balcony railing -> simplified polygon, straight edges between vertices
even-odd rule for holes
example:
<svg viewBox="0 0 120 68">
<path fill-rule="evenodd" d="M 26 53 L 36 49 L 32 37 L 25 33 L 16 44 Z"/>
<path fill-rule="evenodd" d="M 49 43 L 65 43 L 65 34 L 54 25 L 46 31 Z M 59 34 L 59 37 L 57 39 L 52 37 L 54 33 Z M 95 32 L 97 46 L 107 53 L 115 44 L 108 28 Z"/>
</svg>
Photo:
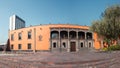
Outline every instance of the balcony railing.
<svg viewBox="0 0 120 68">
<path fill-rule="evenodd" d="M 86 38 L 88 39 L 82 38 L 74 38 L 76 37 L 69 38 L 65 37 L 57 38 L 53 37 L 55 38 L 51 38 L 51 40 L 55 40 L 64 39 L 73 39 L 78 40 L 76 39 L 81 40 L 94 40 L 91 38 Z"/>
</svg>

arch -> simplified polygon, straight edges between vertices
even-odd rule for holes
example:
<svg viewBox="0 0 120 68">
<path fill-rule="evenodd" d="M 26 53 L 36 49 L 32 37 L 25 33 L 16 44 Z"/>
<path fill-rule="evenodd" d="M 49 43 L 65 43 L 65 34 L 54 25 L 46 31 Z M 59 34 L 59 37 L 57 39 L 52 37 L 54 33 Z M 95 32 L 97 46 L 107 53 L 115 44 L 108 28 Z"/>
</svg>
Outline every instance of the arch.
<svg viewBox="0 0 120 68">
<path fill-rule="evenodd" d="M 69 38 L 71 39 L 75 39 L 76 37 L 76 33 L 78 32 L 74 31 L 70 31 L 69 34 Z"/>
<path fill-rule="evenodd" d="M 92 47 L 91 42 L 89 42 L 89 48 Z"/>
<path fill-rule="evenodd" d="M 59 37 L 59 32 L 57 31 L 51 31 L 51 38 L 54 39 L 58 39 Z"/>
<path fill-rule="evenodd" d="M 78 34 L 78 39 L 85 39 L 85 32 L 81 31 L 79 31 Z"/>
<path fill-rule="evenodd" d="M 53 44 L 53 48 L 57 48 L 57 43 L 55 41 Z"/>
<path fill-rule="evenodd" d="M 63 48 L 66 48 L 66 43 L 64 41 L 62 44 Z"/>
<path fill-rule="evenodd" d="M 85 47 L 84 46 L 82 41 L 80 44 L 81 48 Z"/>
<path fill-rule="evenodd" d="M 66 31 L 61 31 L 60 34 L 60 38 L 64 39 L 68 39 L 68 32 Z"/>
<path fill-rule="evenodd" d="M 92 39 L 92 37 L 93 37 L 91 32 L 87 32 L 86 35 L 87 40 L 88 39 Z"/>
</svg>

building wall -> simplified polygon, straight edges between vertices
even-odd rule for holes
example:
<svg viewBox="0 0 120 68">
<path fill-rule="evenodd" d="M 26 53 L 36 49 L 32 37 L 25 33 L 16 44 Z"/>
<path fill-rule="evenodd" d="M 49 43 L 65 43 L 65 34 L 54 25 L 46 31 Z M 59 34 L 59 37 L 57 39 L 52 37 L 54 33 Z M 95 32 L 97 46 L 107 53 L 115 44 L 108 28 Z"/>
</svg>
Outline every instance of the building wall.
<svg viewBox="0 0 120 68">
<path fill-rule="evenodd" d="M 22 50 L 27 50 L 27 44 L 30 43 L 33 45 L 34 43 L 34 39 L 33 41 L 34 37 L 33 35 L 31 39 L 28 39 L 27 37 L 27 33 L 28 31 L 32 31 L 32 35 L 33 33 L 33 29 L 27 28 L 28 29 L 24 28 L 22 29 L 11 31 L 10 32 L 9 39 L 10 37 L 10 45 L 13 45 L 14 46 L 14 50 L 18 50 L 18 44 L 21 44 L 22 46 Z M 18 40 L 18 33 L 22 33 L 22 39 L 20 40 Z M 12 34 L 14 34 L 14 40 L 11 40 L 11 37 L 10 35 L 11 35 Z M 34 46 L 32 46 L 32 49 L 34 49 Z"/>
<path fill-rule="evenodd" d="M 10 42 L 10 46 L 13 45 L 14 47 L 13 51 L 14 50 L 20 50 L 18 48 L 18 44 L 21 44 L 22 46 L 21 50 L 34 50 L 32 51 L 37 50 L 50 50 L 50 44 L 51 46 L 50 39 L 50 35 L 51 31 L 50 33 L 50 28 L 71 28 L 75 29 L 73 28 L 80 29 L 85 29 L 86 30 L 87 29 L 88 31 L 89 27 L 87 26 L 80 26 L 76 25 L 62 24 L 51 24 L 47 25 L 44 25 L 34 26 L 26 28 L 23 28 L 15 30 L 10 31 L 9 34 Z M 99 41 L 97 41 L 97 36 L 94 32 L 93 37 L 94 41 L 94 45 L 95 49 L 99 49 L 100 48 Z M 28 39 L 28 31 L 29 31 L 33 32 L 31 33 L 32 37 L 31 39 Z M 22 39 L 20 40 L 18 40 L 18 34 L 21 33 L 22 33 Z M 31 49 L 27 49 L 28 42 L 29 43 L 31 43 L 32 47 Z M 11 34 L 14 34 L 14 39 L 12 42 L 11 38 Z"/>
<path fill-rule="evenodd" d="M 36 50 L 49 50 L 50 46 L 50 39 L 49 41 L 50 37 L 50 31 L 49 26 L 40 26 L 36 27 Z"/>
<path fill-rule="evenodd" d="M 49 41 L 49 27 L 47 26 L 35 26 L 33 27 L 23 28 L 21 29 L 10 31 L 9 37 L 10 39 L 10 45 L 13 45 L 14 47 L 13 51 L 14 50 L 19 50 L 18 48 L 18 44 L 21 44 L 22 45 L 22 49 L 21 50 L 28 50 L 27 47 L 28 43 L 31 43 L 32 47 L 31 51 L 32 50 L 49 50 L 49 44 L 50 46 Z M 31 31 L 32 38 L 30 39 L 28 39 L 28 32 Z M 22 33 L 22 39 L 20 40 L 18 40 L 18 34 L 21 33 Z M 11 38 L 11 34 L 14 34 L 14 39 L 12 42 Z"/>
<path fill-rule="evenodd" d="M 101 44 L 98 38 L 97 33 L 94 33 L 93 37 L 94 39 L 94 48 L 96 49 L 100 49 L 101 48 Z"/>
</svg>

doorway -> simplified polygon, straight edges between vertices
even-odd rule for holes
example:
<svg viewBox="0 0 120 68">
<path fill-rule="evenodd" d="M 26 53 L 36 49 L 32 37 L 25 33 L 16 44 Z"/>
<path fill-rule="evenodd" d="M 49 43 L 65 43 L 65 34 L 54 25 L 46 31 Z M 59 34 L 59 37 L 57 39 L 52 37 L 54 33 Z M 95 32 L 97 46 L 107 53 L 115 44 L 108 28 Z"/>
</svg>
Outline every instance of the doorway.
<svg viewBox="0 0 120 68">
<path fill-rule="evenodd" d="M 70 52 L 75 52 L 76 50 L 76 42 L 70 42 Z"/>
</svg>

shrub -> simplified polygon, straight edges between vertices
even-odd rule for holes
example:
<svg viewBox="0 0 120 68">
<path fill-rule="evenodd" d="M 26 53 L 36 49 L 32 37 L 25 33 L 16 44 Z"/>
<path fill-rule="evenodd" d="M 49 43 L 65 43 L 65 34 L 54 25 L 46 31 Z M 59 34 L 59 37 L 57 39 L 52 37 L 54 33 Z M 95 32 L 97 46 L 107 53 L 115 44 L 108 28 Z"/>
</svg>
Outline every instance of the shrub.
<svg viewBox="0 0 120 68">
<path fill-rule="evenodd" d="M 111 45 L 111 46 L 107 48 L 104 48 L 101 50 L 106 51 L 113 51 L 120 50 L 120 45 L 116 44 L 118 45 Z"/>
<path fill-rule="evenodd" d="M 105 47 L 101 50 L 103 51 L 107 51 L 109 50 Z"/>
</svg>

